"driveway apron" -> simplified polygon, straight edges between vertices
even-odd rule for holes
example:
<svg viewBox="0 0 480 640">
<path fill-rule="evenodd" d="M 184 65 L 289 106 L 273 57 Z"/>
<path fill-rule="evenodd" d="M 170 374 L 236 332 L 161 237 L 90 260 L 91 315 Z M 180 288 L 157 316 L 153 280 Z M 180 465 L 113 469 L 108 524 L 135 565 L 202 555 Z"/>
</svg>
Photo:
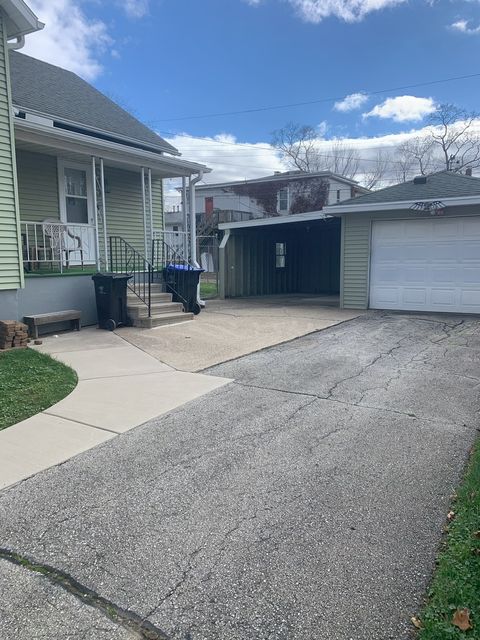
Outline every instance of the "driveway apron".
<svg viewBox="0 0 480 640">
<path fill-rule="evenodd" d="M 0 493 L 0 542 L 6 560 L 0 559 L 0 576 L 6 575 L 11 552 L 74 577 L 76 583 L 157 630 L 158 636 L 181 640 L 396 640 L 411 637 L 410 617 L 418 612 L 434 566 L 451 494 L 458 484 L 479 425 L 480 327 L 477 319 L 457 316 L 423 316 L 376 313 L 215 367 L 206 372 L 236 381 Z M 59 638 L 54 628 L 44 635 L 15 631 L 15 613 L 4 596 L 0 618 L 0 638 Z M 15 607 L 28 612 L 33 598 L 16 594 Z"/>
</svg>

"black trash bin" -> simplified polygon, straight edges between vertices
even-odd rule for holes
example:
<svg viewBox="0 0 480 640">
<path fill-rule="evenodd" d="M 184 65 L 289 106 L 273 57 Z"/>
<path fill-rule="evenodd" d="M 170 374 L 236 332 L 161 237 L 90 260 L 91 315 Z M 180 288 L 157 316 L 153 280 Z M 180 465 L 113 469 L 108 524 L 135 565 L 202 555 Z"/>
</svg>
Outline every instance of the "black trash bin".
<svg viewBox="0 0 480 640">
<path fill-rule="evenodd" d="M 173 301 L 183 303 L 186 312 L 192 312 L 196 315 L 200 313 L 201 307 L 197 300 L 197 290 L 201 274 L 205 271 L 200 268 L 195 268 L 189 265 L 179 264 L 171 264 L 164 268 L 164 276 L 167 292 L 171 293 Z"/>
<path fill-rule="evenodd" d="M 98 320 L 100 328 L 112 331 L 118 326 L 128 324 L 127 307 L 127 282 L 132 276 L 126 274 L 110 273 L 102 273 L 98 272 L 92 276 L 95 286 L 96 303 Z"/>
</svg>

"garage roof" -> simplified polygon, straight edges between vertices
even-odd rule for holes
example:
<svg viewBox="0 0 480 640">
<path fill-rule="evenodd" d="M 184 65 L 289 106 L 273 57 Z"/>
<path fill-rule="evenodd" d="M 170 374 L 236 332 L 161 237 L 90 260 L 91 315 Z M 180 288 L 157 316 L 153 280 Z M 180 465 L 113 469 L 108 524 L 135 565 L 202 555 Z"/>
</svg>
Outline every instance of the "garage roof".
<svg viewBox="0 0 480 640">
<path fill-rule="evenodd" d="M 346 206 L 353 208 L 360 205 L 418 201 L 434 199 L 459 198 L 473 196 L 480 196 L 480 178 L 470 176 L 450 171 L 442 171 L 422 177 L 426 182 L 415 183 L 418 178 L 350 199 L 329 207 L 331 211 Z"/>
</svg>

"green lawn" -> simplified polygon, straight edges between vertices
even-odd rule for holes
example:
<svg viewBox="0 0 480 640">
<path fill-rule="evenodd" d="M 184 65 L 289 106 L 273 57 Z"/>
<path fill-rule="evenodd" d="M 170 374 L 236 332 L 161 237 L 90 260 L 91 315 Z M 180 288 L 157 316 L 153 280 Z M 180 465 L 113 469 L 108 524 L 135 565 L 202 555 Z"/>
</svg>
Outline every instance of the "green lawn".
<svg viewBox="0 0 480 640">
<path fill-rule="evenodd" d="M 29 417 L 49 407 L 63 398 L 73 390 L 77 383 L 76 373 L 70 368 L 46 355 L 31 349 L 16 349 L 0 353 L 0 430 Z"/>
<path fill-rule="evenodd" d="M 200 281 L 200 294 L 202 298 L 212 298 L 218 296 L 217 285 L 215 282 L 204 282 Z"/>
<path fill-rule="evenodd" d="M 419 617 L 423 627 L 418 636 L 418 640 L 480 639 L 480 439 L 473 450 L 463 483 L 452 506 L 444 545 L 439 557 L 437 567 L 424 611 Z M 464 630 L 453 624 L 455 615 L 457 620 Z"/>
</svg>

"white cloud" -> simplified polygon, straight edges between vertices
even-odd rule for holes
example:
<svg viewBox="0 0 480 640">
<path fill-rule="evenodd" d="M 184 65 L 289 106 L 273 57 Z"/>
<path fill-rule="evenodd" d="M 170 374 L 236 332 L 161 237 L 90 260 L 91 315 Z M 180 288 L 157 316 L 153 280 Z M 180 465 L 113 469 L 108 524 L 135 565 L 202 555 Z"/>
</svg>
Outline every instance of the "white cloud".
<svg viewBox="0 0 480 640">
<path fill-rule="evenodd" d="M 307 22 L 318 24 L 323 20 L 330 17 L 336 17 L 347 22 L 354 22 L 362 20 L 369 13 L 408 2 L 405 0 L 287 0 L 294 8 L 300 17 Z M 263 0 L 245 0 L 249 5 L 258 6 Z"/>
<path fill-rule="evenodd" d="M 372 110 L 362 115 L 365 117 L 378 117 L 384 119 L 391 119 L 396 122 L 420 121 L 427 115 L 433 112 L 437 106 L 432 98 L 422 98 L 407 95 L 388 98 L 383 102 L 375 106 Z"/>
<path fill-rule="evenodd" d="M 113 42 L 108 33 L 105 23 L 99 20 L 90 20 L 73 0 L 30 0 L 29 5 L 39 18 L 46 25 L 42 31 L 27 36 L 23 52 L 29 55 L 73 71 L 88 80 L 93 80 L 102 72 L 102 66 L 98 59 Z"/>
<path fill-rule="evenodd" d="M 120 6 L 122 6 L 127 15 L 132 18 L 141 18 L 145 16 L 148 12 L 149 8 L 149 0 L 120 0 Z"/>
<path fill-rule="evenodd" d="M 450 25 L 452 29 L 469 35 L 480 34 L 480 26 L 474 27 L 469 27 L 469 24 L 467 20 L 462 19 Z"/>
<path fill-rule="evenodd" d="M 335 102 L 334 109 L 341 112 L 347 112 L 361 108 L 368 100 L 368 95 L 360 92 L 347 95 L 343 100 Z"/>
</svg>

